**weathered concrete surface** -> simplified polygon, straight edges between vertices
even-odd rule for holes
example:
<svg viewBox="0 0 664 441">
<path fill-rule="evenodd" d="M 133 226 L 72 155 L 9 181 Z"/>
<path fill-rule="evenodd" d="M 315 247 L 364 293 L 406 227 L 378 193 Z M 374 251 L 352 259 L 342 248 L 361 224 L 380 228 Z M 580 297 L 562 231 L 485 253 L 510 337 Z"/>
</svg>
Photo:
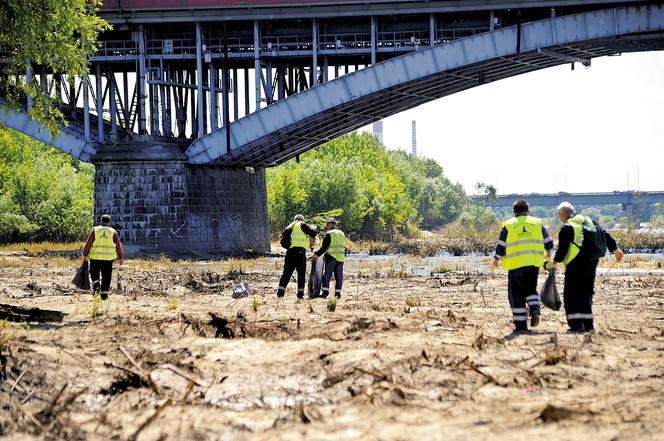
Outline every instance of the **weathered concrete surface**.
<svg viewBox="0 0 664 441">
<path fill-rule="evenodd" d="M 186 157 L 177 146 L 159 145 L 113 147 L 95 157 L 96 174 L 95 181 L 95 223 L 104 212 L 113 216 L 113 226 L 117 228 L 126 247 L 131 251 L 143 252 L 184 253 L 203 254 L 207 253 L 240 254 L 250 250 L 257 253 L 270 251 L 264 169 L 247 171 L 243 168 L 227 168 L 216 166 L 194 166 L 186 164 Z"/>
</svg>

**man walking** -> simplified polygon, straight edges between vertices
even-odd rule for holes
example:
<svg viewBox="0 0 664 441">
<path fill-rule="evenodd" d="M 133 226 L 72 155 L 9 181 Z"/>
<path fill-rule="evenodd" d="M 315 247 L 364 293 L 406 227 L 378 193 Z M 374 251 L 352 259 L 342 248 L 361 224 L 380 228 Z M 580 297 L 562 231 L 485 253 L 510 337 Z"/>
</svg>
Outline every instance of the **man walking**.
<svg viewBox="0 0 664 441">
<path fill-rule="evenodd" d="M 106 300 L 109 294 L 113 267 L 113 263 L 116 259 L 119 265 L 123 263 L 123 248 L 118 234 L 116 230 L 110 226 L 111 222 L 111 216 L 105 213 L 101 218 L 101 225 L 93 227 L 89 234 L 82 254 L 90 259 L 90 273 L 92 281 L 93 295 L 100 295 L 102 300 Z"/>
<path fill-rule="evenodd" d="M 329 287 L 332 274 L 334 274 L 335 282 L 335 294 L 336 298 L 340 298 L 343 284 L 343 269 L 345 258 L 345 235 L 341 230 L 336 228 L 336 219 L 332 217 L 327 219 L 325 228 L 327 232 L 324 237 L 320 249 L 315 252 L 313 258 L 318 258 L 325 253 L 325 270 L 323 279 L 321 296 L 325 298 L 329 293 Z"/>
<path fill-rule="evenodd" d="M 594 321 L 592 311 L 592 299 L 594 292 L 594 284 L 599 257 L 605 253 L 606 248 L 615 255 L 616 262 L 622 261 L 623 253 L 618 247 L 615 240 L 596 222 L 590 218 L 576 213 L 575 207 L 570 202 L 563 202 L 557 208 L 559 218 L 563 224 L 559 234 L 559 243 L 552 265 L 554 269 L 560 262 L 566 267 L 564 283 L 563 299 L 570 332 L 594 332 Z M 584 225 L 589 234 L 597 234 L 604 237 L 604 241 L 599 245 L 599 254 L 594 256 L 589 244 L 584 248 Z"/>
<path fill-rule="evenodd" d="M 502 260 L 503 269 L 508 270 L 508 296 L 516 332 L 527 331 L 527 318 L 526 303 L 531 317 L 531 326 L 535 327 L 539 324 L 541 307 L 539 295 L 536 288 L 539 269 L 543 264 L 545 256 L 549 259 L 553 245 L 553 240 L 539 218 L 529 216 L 529 206 L 526 200 L 516 200 L 513 205 L 514 216 L 503 223 L 498 241 L 496 245 L 493 265 L 497 268 Z"/>
<path fill-rule="evenodd" d="M 308 237 L 315 238 L 317 233 L 317 229 L 309 227 L 304 221 L 304 216 L 301 214 L 296 214 L 293 221 L 283 232 L 281 239 L 281 245 L 287 249 L 285 259 L 283 272 L 280 279 L 276 295 L 280 298 L 285 295 L 286 288 L 294 271 L 297 271 L 297 298 L 301 300 L 304 296 L 306 269 L 306 250 L 310 245 Z"/>
</svg>

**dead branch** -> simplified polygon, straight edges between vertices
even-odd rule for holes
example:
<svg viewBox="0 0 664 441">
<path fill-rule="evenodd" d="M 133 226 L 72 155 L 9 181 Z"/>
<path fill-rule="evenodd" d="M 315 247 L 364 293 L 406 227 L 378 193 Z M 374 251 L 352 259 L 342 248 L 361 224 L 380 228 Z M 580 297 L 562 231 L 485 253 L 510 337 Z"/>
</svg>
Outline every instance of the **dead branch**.
<svg viewBox="0 0 664 441">
<path fill-rule="evenodd" d="M 125 356 L 134 367 L 139 371 L 140 375 L 145 379 L 147 383 L 155 392 L 157 395 L 161 394 L 157 386 L 153 381 L 149 373 L 146 373 L 133 357 L 121 346 L 118 346 L 119 349 Z"/>
<path fill-rule="evenodd" d="M 170 370 L 176 374 L 187 380 L 192 383 L 198 386 L 203 387 L 205 386 L 201 381 L 197 380 L 171 364 L 163 364 L 162 367 Z"/>
</svg>

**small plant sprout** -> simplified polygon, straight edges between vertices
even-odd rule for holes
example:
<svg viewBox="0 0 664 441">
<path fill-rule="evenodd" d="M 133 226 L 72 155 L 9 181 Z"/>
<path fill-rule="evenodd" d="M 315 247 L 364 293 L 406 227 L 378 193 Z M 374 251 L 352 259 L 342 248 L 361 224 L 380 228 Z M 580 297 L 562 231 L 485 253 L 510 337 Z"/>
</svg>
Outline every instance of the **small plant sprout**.
<svg viewBox="0 0 664 441">
<path fill-rule="evenodd" d="M 256 295 L 253 295 L 252 298 L 252 308 L 254 312 L 257 312 L 258 310 L 258 301 Z"/>
<path fill-rule="evenodd" d="M 176 310 L 178 305 L 178 303 L 177 299 L 173 298 L 172 298 L 168 301 L 167 305 L 167 309 L 170 310 Z"/>
<path fill-rule="evenodd" d="M 405 297 L 405 304 L 409 307 L 419 307 L 421 304 L 421 300 L 418 298 Z"/>
<path fill-rule="evenodd" d="M 328 311 L 333 312 L 336 310 L 337 302 L 337 298 L 335 297 L 333 297 L 328 300 L 327 307 Z"/>
<path fill-rule="evenodd" d="M 102 306 L 102 300 L 100 295 L 97 291 L 93 298 L 92 306 L 90 310 L 90 318 L 94 318 L 102 314 L 101 308 Z"/>
</svg>

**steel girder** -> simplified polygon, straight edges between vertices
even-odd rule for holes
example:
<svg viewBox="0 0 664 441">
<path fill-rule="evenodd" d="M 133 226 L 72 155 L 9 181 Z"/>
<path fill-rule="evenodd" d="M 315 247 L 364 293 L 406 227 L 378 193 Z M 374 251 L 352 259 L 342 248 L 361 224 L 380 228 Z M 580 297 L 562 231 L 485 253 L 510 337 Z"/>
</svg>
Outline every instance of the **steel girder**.
<svg viewBox="0 0 664 441">
<path fill-rule="evenodd" d="M 193 142 L 188 149 L 189 162 L 196 164 L 216 164 L 238 166 L 273 166 L 348 132 L 389 116 L 439 98 L 489 82 L 569 62 L 629 51 L 664 50 L 664 4 L 602 10 L 542 20 L 480 34 L 391 59 L 320 85 L 280 101 L 230 124 L 230 149 L 226 142 L 226 128 L 222 128 Z"/>
<path fill-rule="evenodd" d="M 21 111 L 16 111 L 10 108 L 4 100 L 0 99 L 0 123 L 10 128 L 51 146 L 80 160 L 90 162 L 93 155 L 97 152 L 95 146 L 86 140 L 82 128 L 76 127 L 72 125 L 68 127 L 60 126 L 60 133 L 56 136 L 51 134 L 45 126 L 30 117 L 26 109 L 18 109 Z"/>
</svg>

